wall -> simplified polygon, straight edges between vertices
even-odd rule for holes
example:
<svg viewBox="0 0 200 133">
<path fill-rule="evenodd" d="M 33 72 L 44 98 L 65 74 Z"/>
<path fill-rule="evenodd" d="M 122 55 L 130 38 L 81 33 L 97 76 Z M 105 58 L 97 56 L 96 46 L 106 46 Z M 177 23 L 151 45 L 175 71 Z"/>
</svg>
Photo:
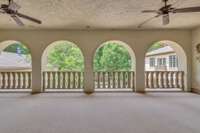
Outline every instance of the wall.
<svg viewBox="0 0 200 133">
<path fill-rule="evenodd" d="M 196 49 L 196 45 L 200 43 L 200 28 L 196 28 L 198 29 L 193 30 L 192 35 L 192 50 L 193 56 L 192 54 L 193 58 L 192 75 L 192 85 L 193 91 L 198 92 L 200 93 L 200 61 L 197 60 L 197 57 L 200 56 L 200 54 L 198 54 Z"/>
<path fill-rule="evenodd" d="M 24 30 L 2 30 L 0 33 L 0 41 L 11 40 L 16 40 L 27 44 L 30 49 L 32 54 L 33 88 L 35 92 L 40 92 L 41 84 L 41 61 L 40 59 L 42 55 L 43 50 L 51 43 L 58 40 L 67 40 L 73 42 L 79 46 L 83 53 L 85 60 L 85 84 L 86 92 L 93 92 L 93 79 L 92 62 L 95 51 L 101 44 L 107 41 L 112 40 L 119 40 L 129 44 L 130 48 L 132 48 L 135 53 L 136 61 L 136 90 L 139 92 L 143 92 L 145 87 L 144 84 L 144 64 L 145 54 L 148 48 L 155 42 L 162 40 L 170 40 L 176 42 L 181 45 L 181 47 L 185 50 L 187 57 L 187 73 L 186 71 L 188 85 L 185 90 L 190 90 L 191 86 L 191 81 L 190 83 L 191 75 L 191 44 L 191 31 L 183 30 L 152 30 L 142 31 L 120 30 L 115 30 L 111 31 L 101 30 L 82 31 L 74 30 Z"/>
</svg>

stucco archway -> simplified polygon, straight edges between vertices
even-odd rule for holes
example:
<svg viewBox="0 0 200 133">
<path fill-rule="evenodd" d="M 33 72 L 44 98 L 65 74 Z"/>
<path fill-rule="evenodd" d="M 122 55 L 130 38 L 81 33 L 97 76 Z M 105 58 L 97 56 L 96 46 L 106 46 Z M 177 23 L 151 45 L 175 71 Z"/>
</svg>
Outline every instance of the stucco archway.
<svg viewBox="0 0 200 133">
<path fill-rule="evenodd" d="M 96 50 L 93 57 L 93 62 L 94 80 L 94 85 L 97 90 L 102 90 L 109 91 L 109 90 L 116 91 L 113 89 L 120 90 L 125 90 L 126 88 L 133 89 L 134 91 L 135 79 L 135 74 L 136 62 L 135 55 L 132 49 L 129 45 L 124 42 L 117 40 L 110 40 L 112 41 L 107 41 L 101 44 Z M 119 46 L 118 49 L 113 50 L 111 47 L 110 56 L 108 51 L 107 51 L 107 55 L 109 55 L 108 59 L 109 57 L 111 64 L 107 59 L 107 68 L 99 69 L 96 68 L 98 65 L 94 63 L 97 62 L 97 54 L 99 57 L 99 51 L 103 49 L 101 48 L 107 47 L 106 49 L 108 50 L 108 48 L 107 46 Z M 121 67 L 117 65 L 119 60 L 123 60 L 125 61 L 124 64 L 129 64 L 129 65 Z M 117 53 L 116 51 L 120 52 L 120 50 L 119 49 L 120 49 L 123 51 L 121 56 L 113 56 L 116 55 L 111 52 Z M 112 68 L 113 65 L 114 67 L 116 62 L 117 63 L 116 66 L 120 67 L 118 68 L 113 67 L 113 69 L 110 69 L 109 66 Z M 106 57 L 104 57 L 105 52 L 104 50 L 103 55 L 100 56 L 104 58 L 108 58 Z M 124 56 L 123 55 L 127 55 L 125 56 L 128 58 L 123 58 Z M 104 65 L 100 63 L 101 65 L 99 66 L 104 66 Z"/>
<path fill-rule="evenodd" d="M 13 70 L 17 71 L 15 70 L 28 71 L 26 70 L 31 71 L 32 67 L 32 63 L 31 52 L 29 48 L 23 43 L 18 41 L 12 40 L 5 40 L 7 41 L 0 42 L 0 53 L 2 54 L 4 53 L 4 56 L 6 56 L 6 62 L 8 62 L 8 64 L 7 65 L 8 65 L 9 65 L 9 61 L 11 66 L 8 66 L 7 67 L 5 63 L 5 66 L 6 67 L 1 68 L 0 69 L 3 70 Z M 14 51 L 12 52 L 4 52 L 5 51 L 4 50 L 13 45 L 17 45 L 16 44 L 23 47 L 26 51 L 27 49 L 28 54 L 26 54 L 30 56 L 27 56 L 27 60 L 25 56 L 22 57 L 21 55 L 24 55 L 24 53 L 20 53 L 20 50 L 19 53 L 14 53 Z M 14 57 L 11 59 L 9 59 L 9 57 Z M 8 54 L 7 57 L 5 54 L 7 53 Z M 14 63 L 12 65 L 12 62 L 16 62 Z M 23 60 L 25 61 L 22 61 Z"/>
<path fill-rule="evenodd" d="M 0 43 L 0 89 L 4 89 L 1 91 L 30 91 L 32 86 L 32 77 L 31 73 L 32 69 L 32 61 L 30 49 L 25 45 L 22 43 L 18 41 L 12 40 L 7 40 L 9 41 L 4 41 Z"/>
<path fill-rule="evenodd" d="M 124 47 L 128 52 L 131 59 L 131 68 L 132 66 L 131 70 L 135 71 L 136 65 L 135 53 L 134 52 L 130 46 L 126 43 L 122 41 L 116 40 L 109 40 L 111 41 L 107 41 L 103 43 L 98 47 L 93 55 L 94 55 L 93 58 L 93 62 L 94 60 L 96 55 L 99 49 L 103 47 L 109 43 L 115 43 L 117 45 Z M 94 70 L 94 66 L 93 64 L 93 68 Z"/>
<path fill-rule="evenodd" d="M 82 52 L 79 47 L 75 44 L 71 42 L 63 40 L 59 40 L 61 41 L 56 41 L 52 43 L 44 50 L 41 61 L 42 61 L 42 71 L 43 89 L 46 90 L 55 90 L 57 91 L 61 89 L 64 90 L 70 90 L 68 89 L 78 90 L 83 89 L 83 82 L 84 62 L 84 58 Z M 53 65 L 51 60 L 53 60 L 54 61 Z M 49 63 L 51 67 L 49 69 Z M 54 57 L 59 57 L 57 58 L 54 59 Z M 52 58 L 53 55 L 53 59 Z"/>
<path fill-rule="evenodd" d="M 176 42 L 168 40 L 161 40 L 163 41 L 158 41 L 153 44 L 157 43 L 163 45 L 165 45 L 165 48 L 169 47 L 169 48 L 173 49 L 174 54 L 177 56 L 178 61 L 177 65 L 177 69 L 175 70 L 165 70 L 168 71 L 179 71 L 184 72 L 183 81 L 184 79 L 184 91 L 188 91 L 187 78 L 188 69 L 187 68 L 187 57 L 185 52 L 183 48 Z M 159 55 L 159 54 L 157 55 L 161 57 L 164 55 Z M 148 48 L 149 48 L 153 45 L 151 44 Z M 145 66 L 145 70 L 147 69 Z M 147 57 L 147 52 L 146 55 Z"/>
</svg>

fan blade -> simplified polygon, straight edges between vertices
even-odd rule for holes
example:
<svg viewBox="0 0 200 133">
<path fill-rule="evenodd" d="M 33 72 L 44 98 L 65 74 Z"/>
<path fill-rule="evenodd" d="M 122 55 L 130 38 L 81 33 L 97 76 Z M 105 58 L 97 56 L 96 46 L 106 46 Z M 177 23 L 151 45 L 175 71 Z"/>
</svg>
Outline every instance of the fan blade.
<svg viewBox="0 0 200 133">
<path fill-rule="evenodd" d="M 183 8 L 175 9 L 171 12 L 176 13 L 185 13 L 196 12 L 200 12 L 200 7 L 189 7 L 187 8 Z"/>
<path fill-rule="evenodd" d="M 5 12 L 1 10 L 0 9 L 0 13 L 4 14 Z"/>
<path fill-rule="evenodd" d="M 23 22 L 16 16 L 15 15 L 11 15 L 11 16 L 16 23 L 20 26 L 24 26 Z"/>
<path fill-rule="evenodd" d="M 16 15 L 22 18 L 29 20 L 38 24 L 39 24 L 43 23 L 39 20 L 28 16 L 17 12 Z"/>
<path fill-rule="evenodd" d="M 156 10 L 143 10 L 142 13 L 158 13 L 158 11 Z"/>
<path fill-rule="evenodd" d="M 4 14 L 5 12 L 0 6 L 0 13 Z"/>
<path fill-rule="evenodd" d="M 138 28 L 140 28 L 145 24 L 150 21 L 153 20 L 153 19 L 158 17 L 162 15 L 160 14 L 157 15 L 152 17 L 146 20 L 139 25 L 138 24 Z"/>
<path fill-rule="evenodd" d="M 163 25 L 168 25 L 170 22 L 169 14 L 163 14 Z"/>
</svg>

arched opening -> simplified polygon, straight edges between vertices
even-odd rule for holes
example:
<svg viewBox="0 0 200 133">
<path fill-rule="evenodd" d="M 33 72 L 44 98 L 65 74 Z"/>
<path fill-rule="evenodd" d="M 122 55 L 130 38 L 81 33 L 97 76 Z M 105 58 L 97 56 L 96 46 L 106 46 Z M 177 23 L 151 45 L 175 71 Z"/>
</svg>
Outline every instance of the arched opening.
<svg viewBox="0 0 200 133">
<path fill-rule="evenodd" d="M 10 40 L 9 41 L 5 41 L 0 43 L 0 89 L 3 91 L 31 91 L 31 78 L 32 64 L 31 53 L 24 43 L 16 41 Z"/>
<path fill-rule="evenodd" d="M 61 90 L 70 91 L 79 91 L 83 89 L 83 81 L 84 63 L 84 59 L 83 55 L 81 51 L 74 43 L 67 41 L 57 41 L 52 43 L 47 47 L 43 53 L 42 58 L 42 69 L 43 89 L 45 91 L 57 91 Z"/>
<path fill-rule="evenodd" d="M 94 86 L 96 91 L 117 91 L 134 90 L 135 78 L 135 55 L 131 48 L 125 43 L 121 41 L 117 41 L 116 40 L 112 41 L 108 41 L 102 44 L 96 51 L 93 59 L 94 81 Z"/>
<path fill-rule="evenodd" d="M 160 90 L 158 91 L 167 90 L 171 90 L 169 91 L 175 90 L 175 91 L 179 90 L 184 91 L 187 87 L 187 58 L 185 53 L 183 49 L 180 45 L 175 42 L 167 40 L 163 40 L 155 43 L 151 45 L 146 54 L 145 61 L 145 80 L 146 90 Z"/>
</svg>

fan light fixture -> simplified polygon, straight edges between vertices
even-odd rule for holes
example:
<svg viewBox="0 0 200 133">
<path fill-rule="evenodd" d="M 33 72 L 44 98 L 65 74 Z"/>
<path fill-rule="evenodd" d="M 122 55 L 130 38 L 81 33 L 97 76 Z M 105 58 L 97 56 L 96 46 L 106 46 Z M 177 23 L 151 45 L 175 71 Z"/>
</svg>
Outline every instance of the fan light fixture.
<svg viewBox="0 0 200 133">
<path fill-rule="evenodd" d="M 164 6 L 157 10 L 143 10 L 142 13 L 155 13 L 156 15 L 146 20 L 139 25 L 138 28 L 140 28 L 145 24 L 152 20 L 161 16 L 162 17 L 163 25 L 168 25 L 170 22 L 170 13 L 174 13 L 172 14 L 179 13 L 185 13 L 200 12 L 200 6 L 195 7 L 179 8 L 175 8 L 174 9 L 173 4 L 168 4 L 168 0 L 162 0 L 162 1 L 164 4 Z"/>
</svg>

